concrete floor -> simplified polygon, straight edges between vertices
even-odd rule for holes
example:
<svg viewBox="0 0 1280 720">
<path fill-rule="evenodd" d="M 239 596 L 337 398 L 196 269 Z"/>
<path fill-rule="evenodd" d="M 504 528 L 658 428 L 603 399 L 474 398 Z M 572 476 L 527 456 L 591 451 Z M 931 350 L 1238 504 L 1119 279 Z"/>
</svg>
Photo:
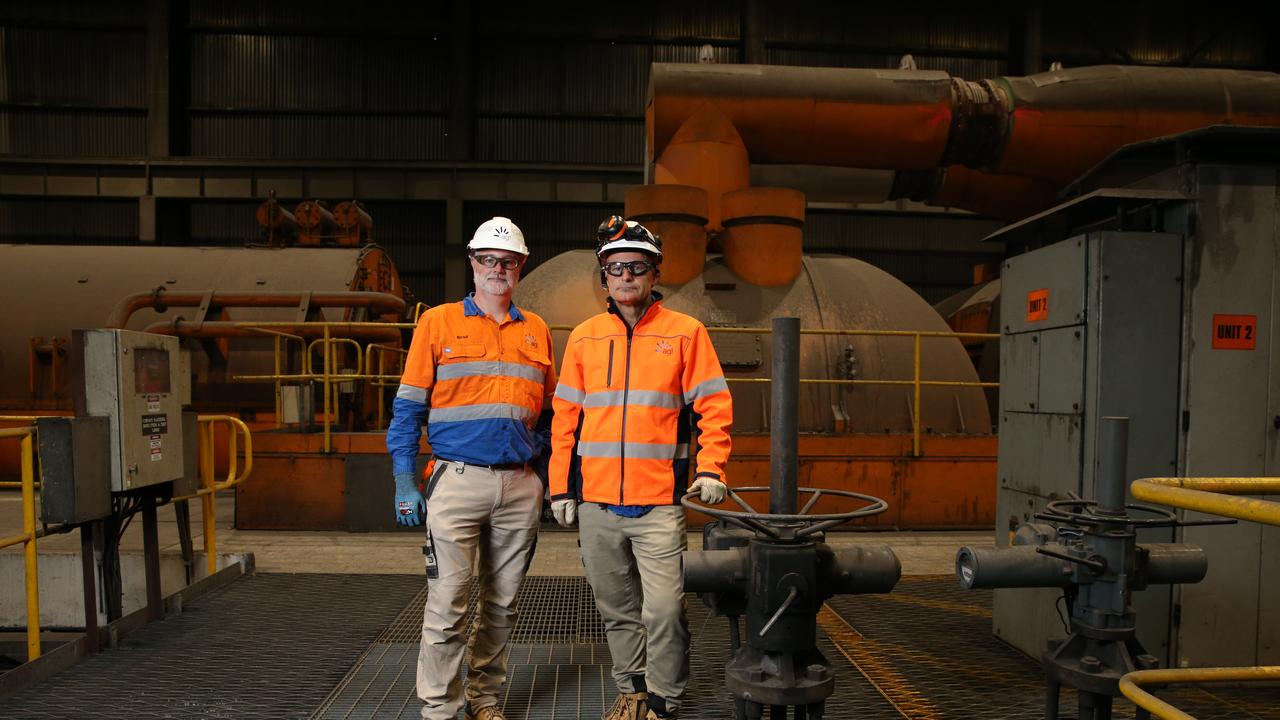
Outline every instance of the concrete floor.
<svg viewBox="0 0 1280 720">
<path fill-rule="evenodd" d="M 217 545 L 219 553 L 254 553 L 257 569 L 262 572 L 323 573 L 417 574 L 422 572 L 421 531 L 372 533 L 272 531 L 246 531 L 233 529 L 234 497 L 228 492 L 217 501 Z M 861 544 L 890 544 L 901 560 L 904 575 L 951 574 L 956 551 L 961 545 L 990 546 L 993 542 L 993 531 L 976 532 L 829 532 L 827 542 L 835 548 Z M 530 570 L 531 575 L 580 576 L 582 572 L 576 532 L 544 524 Z M 21 497 L 17 490 L 0 490 L 0 538 L 21 532 Z M 162 553 L 180 553 L 175 513 L 169 505 L 158 510 L 159 531 Z M 41 552 L 79 552 L 79 535 L 74 533 L 41 538 L 38 545 Z M 141 517 L 135 517 L 121 543 L 123 552 L 142 550 Z M 192 504 L 192 518 L 196 549 L 202 548 L 199 505 Z M 689 532 L 689 549 L 701 548 L 701 532 Z"/>
</svg>

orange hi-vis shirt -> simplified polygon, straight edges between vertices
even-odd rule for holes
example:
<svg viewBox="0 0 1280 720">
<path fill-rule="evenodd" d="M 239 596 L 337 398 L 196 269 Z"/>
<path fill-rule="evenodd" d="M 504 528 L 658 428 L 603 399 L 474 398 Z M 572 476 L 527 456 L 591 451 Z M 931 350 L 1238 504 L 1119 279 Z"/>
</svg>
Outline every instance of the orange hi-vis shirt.
<svg viewBox="0 0 1280 720">
<path fill-rule="evenodd" d="M 488 465 L 526 462 L 544 450 L 534 427 L 553 394 L 557 378 L 551 355 L 551 335 L 545 322 L 535 314 L 511 305 L 508 318 L 498 321 L 484 314 L 469 296 L 462 301 L 433 307 L 420 316 L 403 372 L 387 442 L 396 472 L 411 472 L 418 447 L 420 425 L 424 415 L 434 456 L 470 464 Z"/>
<path fill-rule="evenodd" d="M 690 436 L 694 420 L 700 431 L 695 475 L 722 479 L 731 448 L 732 398 L 706 328 L 695 318 L 665 308 L 656 300 L 630 331 L 610 301 L 610 311 L 590 318 L 574 329 L 569 338 L 554 399 L 549 486 L 552 500 L 574 497 L 582 501 L 619 505 L 676 505 L 689 486 Z"/>
</svg>

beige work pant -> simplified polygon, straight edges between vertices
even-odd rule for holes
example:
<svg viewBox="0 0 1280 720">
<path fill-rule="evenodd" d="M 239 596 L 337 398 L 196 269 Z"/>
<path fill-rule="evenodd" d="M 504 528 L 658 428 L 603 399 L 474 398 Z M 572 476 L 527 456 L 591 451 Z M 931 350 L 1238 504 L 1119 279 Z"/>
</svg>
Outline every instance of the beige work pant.
<svg viewBox="0 0 1280 720">
<path fill-rule="evenodd" d="M 635 692 L 640 689 L 635 679 L 643 678 L 648 692 L 666 699 L 668 711 L 674 712 L 682 701 L 689 671 L 689 635 L 681 577 L 681 555 L 687 545 L 684 509 L 679 506 L 658 506 L 639 518 L 620 517 L 597 503 L 584 503 L 579 506 L 580 542 L 585 568 L 606 633 L 613 664 L 613 676 L 621 692 Z"/>
<path fill-rule="evenodd" d="M 517 617 L 512 603 L 531 559 L 544 490 L 538 477 L 527 468 L 507 471 L 437 461 L 438 476 L 427 500 L 427 526 L 436 555 L 439 577 L 429 579 L 416 681 L 417 693 L 424 703 L 421 716 L 430 720 L 451 720 L 464 701 L 459 674 L 465 649 L 471 650 L 465 699 L 472 712 L 498 703 L 498 695 L 507 675 L 508 641 Z M 473 566 L 477 568 L 480 591 L 474 632 L 464 649 L 464 618 Z"/>
</svg>

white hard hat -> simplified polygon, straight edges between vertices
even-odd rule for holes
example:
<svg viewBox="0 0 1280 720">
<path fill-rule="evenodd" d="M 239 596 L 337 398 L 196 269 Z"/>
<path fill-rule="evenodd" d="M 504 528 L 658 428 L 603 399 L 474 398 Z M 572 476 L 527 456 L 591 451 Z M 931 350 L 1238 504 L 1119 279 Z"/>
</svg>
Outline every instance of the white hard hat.
<svg viewBox="0 0 1280 720">
<path fill-rule="evenodd" d="M 484 249 L 498 249 L 511 251 L 526 256 L 530 255 L 522 232 L 510 219 L 503 217 L 494 217 L 479 225 L 468 245 L 468 249 L 472 251 Z"/>
<path fill-rule="evenodd" d="M 661 262 L 663 255 L 661 248 L 661 240 L 638 222 L 626 220 L 621 216 L 615 215 L 601 223 L 597 230 L 597 255 L 601 260 L 609 253 L 626 250 L 634 250 L 646 253 L 654 257 L 655 261 Z"/>
</svg>

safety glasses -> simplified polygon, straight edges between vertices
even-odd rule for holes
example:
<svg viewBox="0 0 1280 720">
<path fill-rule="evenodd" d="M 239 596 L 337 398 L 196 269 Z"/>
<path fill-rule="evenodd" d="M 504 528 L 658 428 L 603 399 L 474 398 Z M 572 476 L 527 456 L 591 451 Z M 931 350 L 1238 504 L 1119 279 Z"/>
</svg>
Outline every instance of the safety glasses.
<svg viewBox="0 0 1280 720">
<path fill-rule="evenodd" d="M 518 258 L 501 258 L 497 256 L 485 254 L 472 254 L 472 258 L 486 268 L 492 268 L 499 265 L 505 270 L 513 270 L 520 266 L 522 260 Z"/>
<path fill-rule="evenodd" d="M 637 277 L 645 275 L 655 267 L 653 263 L 646 261 L 631 261 L 629 262 L 610 262 L 606 263 L 601 267 L 610 275 L 616 277 L 621 277 L 625 271 L 629 271 L 631 275 Z"/>
</svg>

